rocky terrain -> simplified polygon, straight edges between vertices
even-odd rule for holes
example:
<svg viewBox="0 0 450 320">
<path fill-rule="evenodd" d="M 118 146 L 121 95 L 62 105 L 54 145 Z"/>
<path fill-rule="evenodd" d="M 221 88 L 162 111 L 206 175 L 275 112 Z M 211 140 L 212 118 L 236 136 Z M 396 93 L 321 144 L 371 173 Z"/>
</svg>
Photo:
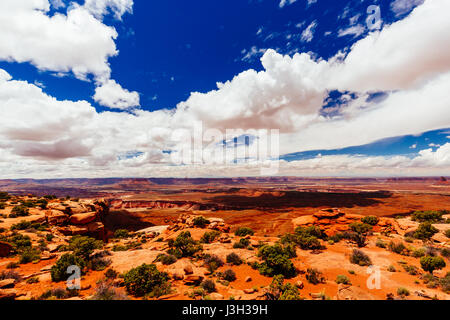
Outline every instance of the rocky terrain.
<svg viewBox="0 0 450 320">
<path fill-rule="evenodd" d="M 44 300 L 48 299 L 95 300 L 127 299 L 220 300 L 298 300 L 302 299 L 371 300 L 397 299 L 446 300 L 450 299 L 450 212 L 436 209 L 439 204 L 434 204 L 431 210 L 418 210 L 396 216 L 359 214 L 344 206 L 332 207 L 323 206 L 300 209 L 294 207 L 298 202 L 291 200 L 283 210 L 253 211 L 248 206 L 238 212 L 225 210 L 206 201 L 164 199 L 160 200 L 118 199 L 82 199 L 12 195 L 2 192 L 0 196 L 0 299 Z M 261 199 L 265 197 L 289 200 L 286 191 L 239 190 L 238 197 Z M 67 267 L 77 265 L 82 273 L 79 286 L 72 290 L 67 288 Z M 246 216 L 245 224 L 232 215 Z"/>
</svg>

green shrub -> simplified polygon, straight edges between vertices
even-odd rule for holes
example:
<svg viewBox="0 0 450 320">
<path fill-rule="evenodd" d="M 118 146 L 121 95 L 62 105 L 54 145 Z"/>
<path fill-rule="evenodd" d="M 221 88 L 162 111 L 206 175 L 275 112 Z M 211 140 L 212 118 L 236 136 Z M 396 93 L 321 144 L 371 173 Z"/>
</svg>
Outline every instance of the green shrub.
<svg viewBox="0 0 450 320">
<path fill-rule="evenodd" d="M 103 246 L 103 242 L 99 240 L 92 238 L 84 236 L 75 236 L 73 237 L 72 237 L 69 243 L 69 248 L 75 255 L 80 257 L 84 259 L 85 260 L 89 260 L 91 255 L 95 249 L 101 249 Z"/>
<path fill-rule="evenodd" d="M 397 294 L 397 295 L 402 296 L 409 296 L 410 294 L 409 290 L 405 288 L 401 287 L 399 289 L 398 287 Z"/>
<path fill-rule="evenodd" d="M 449 258 L 450 256 L 450 248 L 444 247 L 446 248 L 442 248 L 441 251 L 441 255 L 446 258 Z"/>
<path fill-rule="evenodd" d="M 351 284 L 350 280 L 347 276 L 343 275 L 338 275 L 336 279 L 336 283 L 339 284 L 345 284 L 347 285 Z"/>
<path fill-rule="evenodd" d="M 418 270 L 417 267 L 416 267 L 412 265 L 403 265 L 404 270 L 409 274 L 412 275 L 416 275 L 418 274 Z"/>
<path fill-rule="evenodd" d="M 412 250 L 412 251 L 411 255 L 416 258 L 420 258 L 426 255 L 425 249 L 421 248 L 420 249 L 416 249 Z"/>
<path fill-rule="evenodd" d="M 32 284 L 39 283 L 39 278 L 37 277 L 32 277 L 26 280 L 27 285 L 28 284 Z"/>
<path fill-rule="evenodd" d="M 242 238 L 239 241 L 239 242 L 234 243 L 233 246 L 234 249 L 244 249 L 248 247 L 249 247 L 250 243 L 250 241 L 248 239 Z"/>
<path fill-rule="evenodd" d="M 433 273 L 434 270 L 439 270 L 445 268 L 446 264 L 443 258 L 438 256 L 439 257 L 429 256 L 425 256 L 420 259 L 421 266 L 423 270 L 428 272 Z"/>
<path fill-rule="evenodd" d="M 438 232 L 438 228 L 437 230 L 430 222 L 424 222 L 420 224 L 418 228 L 414 233 L 414 237 L 418 239 L 424 240 L 428 240 L 429 239 L 435 234 Z"/>
<path fill-rule="evenodd" d="M 103 256 L 98 256 L 91 259 L 88 264 L 90 269 L 94 270 L 95 271 L 102 271 L 106 269 L 112 262 L 111 259 L 109 259 Z"/>
<path fill-rule="evenodd" d="M 372 264 L 371 260 L 370 259 L 363 251 L 356 249 L 354 249 L 350 257 L 350 262 L 361 266 L 368 266 Z"/>
<path fill-rule="evenodd" d="M 109 268 L 110 269 L 107 269 L 105 273 L 105 277 L 109 279 L 116 279 L 118 277 L 119 273 L 113 269 Z"/>
<path fill-rule="evenodd" d="M 301 299 L 299 291 L 297 287 L 289 283 L 288 283 L 284 285 L 282 289 L 282 293 L 279 299 L 280 300 L 299 300 Z"/>
<path fill-rule="evenodd" d="M 360 234 L 365 234 L 372 230 L 372 228 L 373 226 L 369 224 L 358 222 L 354 222 L 349 225 L 349 227 L 352 231 L 357 233 Z"/>
<path fill-rule="evenodd" d="M 367 217 L 363 217 L 361 220 L 362 223 L 374 226 L 378 224 L 379 220 L 379 218 L 375 216 L 365 216 Z"/>
<path fill-rule="evenodd" d="M 119 229 L 114 232 L 114 238 L 119 238 L 123 239 L 131 237 L 130 236 L 130 234 L 128 230 L 124 229 Z"/>
<path fill-rule="evenodd" d="M 0 280 L 10 279 L 14 279 L 17 282 L 21 281 L 22 279 L 21 275 L 17 272 L 13 270 L 5 270 L 0 272 Z"/>
<path fill-rule="evenodd" d="M 386 248 L 387 245 L 386 244 L 382 239 L 377 239 L 376 244 L 377 247 L 382 248 Z"/>
<path fill-rule="evenodd" d="M 221 233 L 222 232 L 216 231 L 215 230 L 213 231 L 204 233 L 200 241 L 202 243 L 211 243 L 213 242 L 220 237 Z"/>
<path fill-rule="evenodd" d="M 208 279 L 206 280 L 205 280 L 200 284 L 201 288 L 205 290 L 208 293 L 216 292 L 217 291 L 215 283 L 213 280 Z"/>
<path fill-rule="evenodd" d="M 325 279 L 320 271 L 314 268 L 308 268 L 305 276 L 308 282 L 309 282 L 312 284 L 316 285 L 320 283 L 325 283 Z"/>
<path fill-rule="evenodd" d="M 407 255 L 407 252 L 408 250 L 405 245 L 401 242 L 398 243 L 396 242 L 391 241 L 389 244 L 389 250 L 395 253 L 403 255 Z"/>
<path fill-rule="evenodd" d="M 287 278 L 290 278 L 295 276 L 297 272 L 293 264 L 289 259 L 290 255 L 281 245 L 275 244 L 274 246 L 266 245 L 263 246 L 259 249 L 258 256 L 262 258 L 264 262 L 260 264 L 258 268 L 261 274 L 268 276 L 274 276 L 280 274 Z"/>
<path fill-rule="evenodd" d="M 443 210 L 439 211 L 417 211 L 413 213 L 411 218 L 413 221 L 424 222 L 430 222 L 434 223 L 441 222 L 442 220 L 442 216 L 448 212 L 449 211 Z"/>
<path fill-rule="evenodd" d="M 21 264 L 26 264 L 32 262 L 41 260 L 40 259 L 40 255 L 39 251 L 33 248 L 27 248 L 20 253 L 19 262 Z"/>
<path fill-rule="evenodd" d="M 39 300 L 45 300 L 62 299 L 66 299 L 70 297 L 70 293 L 66 290 L 61 288 L 58 288 L 54 289 L 50 289 L 43 293 L 39 298 Z"/>
<path fill-rule="evenodd" d="M 12 197 L 6 192 L 0 192 L 0 200 L 5 201 L 9 200 Z"/>
<path fill-rule="evenodd" d="M 197 241 L 193 240 L 189 231 L 185 231 L 181 233 L 177 237 L 174 242 L 169 243 L 169 247 L 172 244 L 173 249 L 169 253 L 174 255 L 178 258 L 184 257 L 188 257 L 192 256 L 199 251 L 202 250 L 202 247 Z"/>
<path fill-rule="evenodd" d="M 296 227 L 294 234 L 288 234 L 284 235 L 281 239 L 281 243 L 286 244 L 294 244 L 298 246 L 303 250 L 319 250 L 324 248 L 318 239 L 325 239 L 327 238 L 324 232 L 318 227 L 313 226 L 311 227 Z"/>
<path fill-rule="evenodd" d="M 313 236 L 307 237 L 297 236 L 296 239 L 296 244 L 303 250 L 318 250 L 323 249 L 323 247 L 317 237 Z"/>
<path fill-rule="evenodd" d="M 29 236 L 26 235 L 16 234 L 9 238 L 7 242 L 10 242 L 13 246 L 14 250 L 17 252 L 19 252 L 27 248 L 31 248 L 32 244 L 31 239 Z"/>
<path fill-rule="evenodd" d="M 14 269 L 19 268 L 19 264 L 15 262 L 9 262 L 6 266 L 7 269 Z"/>
<path fill-rule="evenodd" d="M 226 281 L 231 282 L 235 281 L 237 278 L 236 279 L 236 274 L 232 269 L 228 269 L 221 274 L 221 278 Z"/>
<path fill-rule="evenodd" d="M 129 293 L 134 295 L 138 297 L 142 296 L 147 295 L 151 297 L 158 297 L 162 295 L 168 294 L 170 291 L 170 283 L 168 283 L 169 277 L 167 273 L 163 272 L 159 272 L 157 268 L 154 264 L 148 265 L 149 264 L 144 264 L 136 268 L 133 268 L 124 275 L 124 283 L 126 288 Z"/>
<path fill-rule="evenodd" d="M 204 216 L 201 216 L 194 218 L 193 222 L 194 226 L 198 227 L 203 228 L 210 224 L 210 221 L 203 217 Z"/>
<path fill-rule="evenodd" d="M 450 238 L 450 229 L 449 229 L 445 231 L 445 233 L 446 237 Z"/>
<path fill-rule="evenodd" d="M 235 231 L 235 235 L 240 237 L 244 237 L 248 235 L 252 236 L 254 235 L 254 231 L 250 228 L 246 227 L 240 227 Z"/>
<path fill-rule="evenodd" d="M 23 206 L 16 206 L 11 210 L 11 214 L 15 216 L 16 217 L 22 217 L 29 216 L 29 209 Z"/>
<path fill-rule="evenodd" d="M 65 253 L 67 254 L 62 255 L 56 263 L 51 269 L 51 275 L 52 281 L 56 282 L 63 281 L 67 280 L 69 278 L 70 274 L 67 273 L 68 268 L 75 265 L 79 267 L 82 272 L 86 268 L 86 264 L 85 260 L 81 257 L 71 254 Z"/>
<path fill-rule="evenodd" d="M 226 258 L 226 262 L 231 264 L 234 265 L 241 265 L 243 262 L 241 258 L 237 254 L 233 252 L 233 253 L 228 254 Z"/>
<path fill-rule="evenodd" d="M 104 301 L 113 301 L 124 300 L 128 300 L 128 299 L 125 295 L 118 292 L 110 282 L 104 281 L 100 281 L 97 285 L 95 292 L 92 298 L 92 300 Z"/>
<path fill-rule="evenodd" d="M 204 266 L 212 273 L 218 269 L 220 267 L 224 265 L 224 263 L 219 257 L 215 255 L 210 255 L 208 254 L 204 256 Z"/>
<path fill-rule="evenodd" d="M 114 245 L 112 249 L 112 251 L 117 252 L 123 251 L 127 251 L 129 248 L 127 246 L 121 245 Z"/>
<path fill-rule="evenodd" d="M 448 272 L 444 278 L 440 279 L 440 285 L 442 286 L 442 290 L 447 293 L 450 293 L 450 272 Z"/>
<path fill-rule="evenodd" d="M 169 254 L 161 254 L 157 257 L 156 261 L 158 261 L 162 263 L 164 265 L 170 265 L 176 262 L 178 258 L 173 255 Z"/>
<path fill-rule="evenodd" d="M 46 226 L 42 225 L 39 223 L 31 222 L 23 220 L 18 223 L 11 226 L 11 230 L 24 230 L 33 229 L 41 231 L 45 231 L 47 229 Z"/>
<path fill-rule="evenodd" d="M 290 284 L 284 284 L 284 277 L 281 275 L 276 275 L 273 279 L 268 291 L 266 292 L 266 296 L 267 300 L 300 300 L 300 296 L 298 288 Z"/>
<path fill-rule="evenodd" d="M 326 239 L 327 237 L 323 230 L 316 226 L 304 227 L 303 227 L 300 226 L 295 229 L 294 234 L 303 237 L 315 237 L 319 239 Z"/>
</svg>

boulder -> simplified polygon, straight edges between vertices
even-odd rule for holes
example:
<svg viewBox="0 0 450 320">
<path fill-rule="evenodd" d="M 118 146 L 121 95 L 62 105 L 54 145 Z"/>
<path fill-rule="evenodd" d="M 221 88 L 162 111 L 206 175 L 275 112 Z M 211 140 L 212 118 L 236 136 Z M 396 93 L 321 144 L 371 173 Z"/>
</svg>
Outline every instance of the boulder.
<svg viewBox="0 0 450 320">
<path fill-rule="evenodd" d="M 13 249 L 12 245 L 6 242 L 1 242 L 0 240 L 0 258 L 7 257 L 12 253 Z"/>
<path fill-rule="evenodd" d="M 186 275 L 190 275 L 193 274 L 193 268 L 191 264 L 187 264 L 187 263 L 183 266 L 183 270 Z"/>
<path fill-rule="evenodd" d="M 69 220 L 69 216 L 67 215 L 63 212 L 58 210 L 51 209 L 46 211 L 46 222 L 51 225 L 62 225 L 66 224 Z"/>
<path fill-rule="evenodd" d="M 100 222 L 92 222 L 87 225 L 86 226 L 88 230 L 88 234 L 93 237 L 100 240 L 106 241 L 106 234 L 104 225 Z"/>
<path fill-rule="evenodd" d="M 172 279 L 175 280 L 182 280 L 184 279 L 184 275 L 183 270 L 179 269 L 175 269 L 171 271 Z"/>
<path fill-rule="evenodd" d="M 249 276 L 248 275 L 245 279 L 245 282 L 251 282 L 252 280 L 253 279 Z"/>
<path fill-rule="evenodd" d="M 304 287 L 304 285 L 302 281 L 300 280 L 298 280 L 295 284 L 296 287 L 300 289 L 303 289 Z"/>
<path fill-rule="evenodd" d="M 444 234 L 439 232 L 433 235 L 432 240 L 438 243 L 443 243 L 450 242 L 450 239 Z"/>
<path fill-rule="evenodd" d="M 198 285 L 203 281 L 204 277 L 199 275 L 188 275 L 190 276 L 186 276 L 184 280 L 185 284 L 189 284 Z"/>
<path fill-rule="evenodd" d="M 67 207 L 59 203 L 51 203 L 46 206 L 49 208 L 49 209 L 64 212 L 69 212 L 70 209 Z"/>
<path fill-rule="evenodd" d="M 0 301 L 3 300 L 14 300 L 17 296 L 18 295 L 17 290 L 13 289 L 0 289 Z"/>
<path fill-rule="evenodd" d="M 294 226 L 294 227 L 303 226 L 307 226 L 315 224 L 315 223 L 317 220 L 318 219 L 311 215 L 305 215 L 307 216 L 303 216 L 293 219 L 292 222 Z"/>
<path fill-rule="evenodd" d="M 89 213 L 85 213 L 75 214 L 71 216 L 69 222 L 74 225 L 85 225 L 90 223 L 96 220 L 97 216 L 96 212 L 87 212 Z"/>
<path fill-rule="evenodd" d="M 318 219 L 336 219 L 342 216 L 344 216 L 344 213 L 340 211 L 340 210 L 336 208 L 331 208 L 333 209 L 323 209 L 313 215 L 315 217 Z"/>
<path fill-rule="evenodd" d="M 88 228 L 86 227 L 68 226 L 66 227 L 62 227 L 57 230 L 63 234 L 63 235 L 68 236 L 80 235 L 84 235 L 88 233 Z"/>
<path fill-rule="evenodd" d="M 209 295 L 212 300 L 224 300 L 224 296 L 218 293 L 212 293 Z"/>
<path fill-rule="evenodd" d="M 0 280 L 0 289 L 2 289 L 13 288 L 15 285 L 15 280 L 13 279 L 7 279 L 3 280 Z"/>
</svg>

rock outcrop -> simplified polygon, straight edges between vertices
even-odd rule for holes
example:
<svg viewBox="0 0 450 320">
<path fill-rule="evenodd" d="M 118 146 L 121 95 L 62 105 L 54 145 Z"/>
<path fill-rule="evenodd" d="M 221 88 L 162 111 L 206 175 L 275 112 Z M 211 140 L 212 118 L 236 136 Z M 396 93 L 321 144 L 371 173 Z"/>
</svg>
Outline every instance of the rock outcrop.
<svg viewBox="0 0 450 320">
<path fill-rule="evenodd" d="M 292 220 L 294 228 L 301 226 L 303 227 L 316 226 L 320 227 L 329 237 L 337 233 L 342 232 L 349 231 L 349 224 L 356 222 L 360 222 L 363 217 L 362 215 L 350 214 L 345 213 L 338 209 L 334 208 L 335 209 L 324 209 L 312 215 L 307 215 L 296 218 Z M 374 227 L 374 231 L 379 232 L 388 232 L 399 233 L 401 229 L 396 222 L 395 219 L 389 218 L 380 218 L 379 223 Z"/>
<path fill-rule="evenodd" d="M 0 242 L 0 258 L 7 257 L 12 253 L 13 249 L 12 245 L 11 245 L 8 243 L 4 242 Z"/>
<path fill-rule="evenodd" d="M 80 235 L 87 235 L 97 239 L 106 241 L 106 234 L 105 227 L 103 223 L 105 217 L 109 212 L 109 204 L 104 200 L 97 200 L 93 201 L 85 200 L 84 201 L 74 202 L 64 205 L 57 203 L 48 205 L 49 210 L 46 213 L 46 221 L 49 225 L 57 227 L 58 231 L 67 236 Z"/>
</svg>

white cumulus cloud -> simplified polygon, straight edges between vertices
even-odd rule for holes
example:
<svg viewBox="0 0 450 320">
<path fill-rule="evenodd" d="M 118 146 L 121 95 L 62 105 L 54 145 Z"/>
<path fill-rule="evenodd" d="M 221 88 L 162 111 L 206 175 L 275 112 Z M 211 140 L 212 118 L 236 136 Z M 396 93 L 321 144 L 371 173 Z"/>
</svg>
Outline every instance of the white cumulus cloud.
<svg viewBox="0 0 450 320">
<path fill-rule="evenodd" d="M 120 109 L 127 109 L 140 106 L 140 99 L 139 95 L 136 91 L 131 92 L 124 88 L 114 80 L 109 80 L 95 89 L 95 94 L 93 97 L 96 102 L 103 106 Z"/>
</svg>

